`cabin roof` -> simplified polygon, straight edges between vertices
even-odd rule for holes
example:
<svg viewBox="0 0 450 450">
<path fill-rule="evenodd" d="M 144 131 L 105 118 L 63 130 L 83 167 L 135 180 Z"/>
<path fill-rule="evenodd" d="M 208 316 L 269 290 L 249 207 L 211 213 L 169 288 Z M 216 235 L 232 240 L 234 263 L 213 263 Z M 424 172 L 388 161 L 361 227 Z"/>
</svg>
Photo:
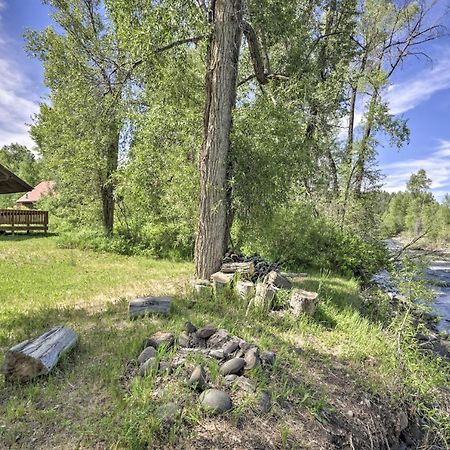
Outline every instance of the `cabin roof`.
<svg viewBox="0 0 450 450">
<path fill-rule="evenodd" d="M 0 194 L 6 194 L 24 192 L 33 190 L 32 186 L 20 178 L 4 166 L 0 164 Z"/>
<path fill-rule="evenodd" d="M 44 197 L 50 194 L 54 191 L 55 185 L 56 183 L 53 181 L 42 181 L 33 189 L 25 194 L 16 201 L 16 203 L 32 203 L 36 202 L 40 200 Z"/>
</svg>

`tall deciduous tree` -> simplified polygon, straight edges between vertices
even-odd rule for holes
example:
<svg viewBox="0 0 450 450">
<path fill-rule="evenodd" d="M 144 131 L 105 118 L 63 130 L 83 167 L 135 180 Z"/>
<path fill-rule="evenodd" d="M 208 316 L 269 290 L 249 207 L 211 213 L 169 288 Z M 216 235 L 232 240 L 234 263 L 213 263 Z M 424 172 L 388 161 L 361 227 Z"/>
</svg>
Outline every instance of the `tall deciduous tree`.
<svg viewBox="0 0 450 450">
<path fill-rule="evenodd" d="M 114 28 L 106 17 L 101 0 L 47 0 L 52 9 L 52 16 L 58 27 L 50 27 L 42 32 L 28 32 L 28 50 L 44 62 L 46 84 L 51 89 L 50 98 L 51 106 L 42 105 L 41 112 L 36 119 L 33 133 L 39 143 L 46 158 L 52 162 L 57 175 L 59 171 L 70 172 L 70 160 L 79 164 L 84 177 L 73 177 L 72 184 L 78 182 L 95 188 L 94 196 L 99 196 L 102 221 L 106 234 L 112 234 L 114 222 L 114 175 L 118 165 L 119 139 L 122 123 L 121 111 L 123 94 L 128 76 L 125 51 L 121 46 Z M 65 175 L 62 184 L 70 182 Z M 57 122 L 61 123 L 59 128 L 52 126 Z"/>
<path fill-rule="evenodd" d="M 230 149 L 230 138 L 232 119 L 232 113 L 235 103 L 238 66 L 241 40 L 242 0 L 217 0 L 210 3 L 209 13 L 212 29 L 207 53 L 206 96 L 204 119 L 204 137 L 200 157 L 200 205 L 198 230 L 195 255 L 196 273 L 201 278 L 207 278 L 219 268 L 226 248 L 227 201 L 226 194 L 226 184 L 227 166 Z"/>
</svg>

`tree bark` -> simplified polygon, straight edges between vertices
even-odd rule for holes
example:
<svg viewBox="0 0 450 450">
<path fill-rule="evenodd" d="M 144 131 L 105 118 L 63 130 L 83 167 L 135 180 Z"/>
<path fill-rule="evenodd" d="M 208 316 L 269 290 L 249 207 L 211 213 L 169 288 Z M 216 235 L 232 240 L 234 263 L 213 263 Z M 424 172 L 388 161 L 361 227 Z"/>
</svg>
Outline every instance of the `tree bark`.
<svg viewBox="0 0 450 450">
<path fill-rule="evenodd" d="M 212 22 L 212 32 L 209 43 L 207 58 L 206 89 L 206 99 L 204 117 L 204 138 L 200 155 L 200 205 L 198 229 L 195 250 L 195 263 L 197 277 L 207 279 L 220 268 L 225 249 L 227 221 L 227 200 L 226 196 L 227 184 L 227 168 L 230 146 L 230 135 L 232 123 L 232 113 L 235 103 L 237 74 L 241 36 L 242 0 L 215 0 L 210 7 L 210 15 Z"/>
<path fill-rule="evenodd" d="M 118 157 L 119 137 L 117 132 L 116 132 L 107 150 L 106 161 L 106 176 L 105 183 L 101 186 L 102 208 L 102 213 L 103 225 L 106 235 L 110 236 L 113 232 L 115 203 L 114 196 L 114 183 L 112 178 L 116 171 L 118 166 Z"/>
</svg>

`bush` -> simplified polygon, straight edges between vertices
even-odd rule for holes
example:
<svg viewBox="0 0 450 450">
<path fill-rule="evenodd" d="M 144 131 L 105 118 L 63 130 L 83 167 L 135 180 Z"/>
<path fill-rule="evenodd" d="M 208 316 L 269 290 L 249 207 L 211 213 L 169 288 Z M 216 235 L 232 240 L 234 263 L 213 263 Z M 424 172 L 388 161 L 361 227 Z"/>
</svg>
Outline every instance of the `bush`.
<svg viewBox="0 0 450 450">
<path fill-rule="evenodd" d="M 251 227 L 251 231 L 246 231 L 246 227 L 242 225 L 237 229 L 238 239 L 245 253 L 258 253 L 271 260 L 281 261 L 287 268 L 294 269 L 309 267 L 317 269 L 322 269 L 363 278 L 368 278 L 386 264 L 388 256 L 387 249 L 378 241 L 365 239 L 350 231 L 340 230 L 337 226 L 327 219 L 314 217 L 313 208 L 307 204 L 295 203 L 286 208 L 280 209 L 271 219 L 268 223 L 261 223 L 261 227 Z"/>
</svg>

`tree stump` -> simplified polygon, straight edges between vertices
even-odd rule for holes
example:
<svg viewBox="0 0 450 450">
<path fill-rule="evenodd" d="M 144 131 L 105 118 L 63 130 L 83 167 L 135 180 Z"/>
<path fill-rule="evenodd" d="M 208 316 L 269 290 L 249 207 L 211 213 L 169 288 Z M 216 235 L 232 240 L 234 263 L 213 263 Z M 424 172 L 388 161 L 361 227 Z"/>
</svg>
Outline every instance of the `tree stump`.
<svg viewBox="0 0 450 450">
<path fill-rule="evenodd" d="M 317 301 L 318 293 L 306 291 L 301 289 L 297 289 L 292 292 L 290 299 L 290 305 L 294 315 L 298 316 L 302 314 L 313 315 L 317 306 Z"/>
<path fill-rule="evenodd" d="M 62 354 L 67 352 L 74 347 L 78 339 L 76 333 L 69 328 L 60 326 L 51 329 L 39 337 L 22 342 L 16 345 L 7 351 L 2 371 L 7 379 L 15 379 L 21 381 L 26 381 L 38 376 L 48 374 L 58 362 Z"/>
<path fill-rule="evenodd" d="M 253 282 L 249 281 L 243 281 L 241 280 L 236 283 L 236 289 L 240 297 L 244 299 L 252 297 L 255 295 L 255 286 Z"/>
<path fill-rule="evenodd" d="M 291 281 L 276 271 L 272 271 L 268 273 L 264 279 L 265 284 L 271 284 L 276 287 L 278 288 L 285 289 L 291 289 L 293 285 Z"/>
<path fill-rule="evenodd" d="M 154 313 L 167 314 L 170 312 L 171 298 L 169 297 L 150 297 L 146 298 L 139 298 L 129 301 L 129 317 L 134 318 L 145 315 Z"/>
<path fill-rule="evenodd" d="M 272 303 L 276 293 L 276 288 L 269 284 L 264 283 L 260 283 L 256 285 L 256 294 L 249 304 L 248 309 L 251 307 L 268 311 L 272 309 Z"/>
<path fill-rule="evenodd" d="M 215 292 L 224 288 L 231 285 L 232 281 L 233 281 L 234 275 L 233 273 L 229 273 L 217 272 L 212 275 L 211 274 L 211 278 Z"/>
</svg>

